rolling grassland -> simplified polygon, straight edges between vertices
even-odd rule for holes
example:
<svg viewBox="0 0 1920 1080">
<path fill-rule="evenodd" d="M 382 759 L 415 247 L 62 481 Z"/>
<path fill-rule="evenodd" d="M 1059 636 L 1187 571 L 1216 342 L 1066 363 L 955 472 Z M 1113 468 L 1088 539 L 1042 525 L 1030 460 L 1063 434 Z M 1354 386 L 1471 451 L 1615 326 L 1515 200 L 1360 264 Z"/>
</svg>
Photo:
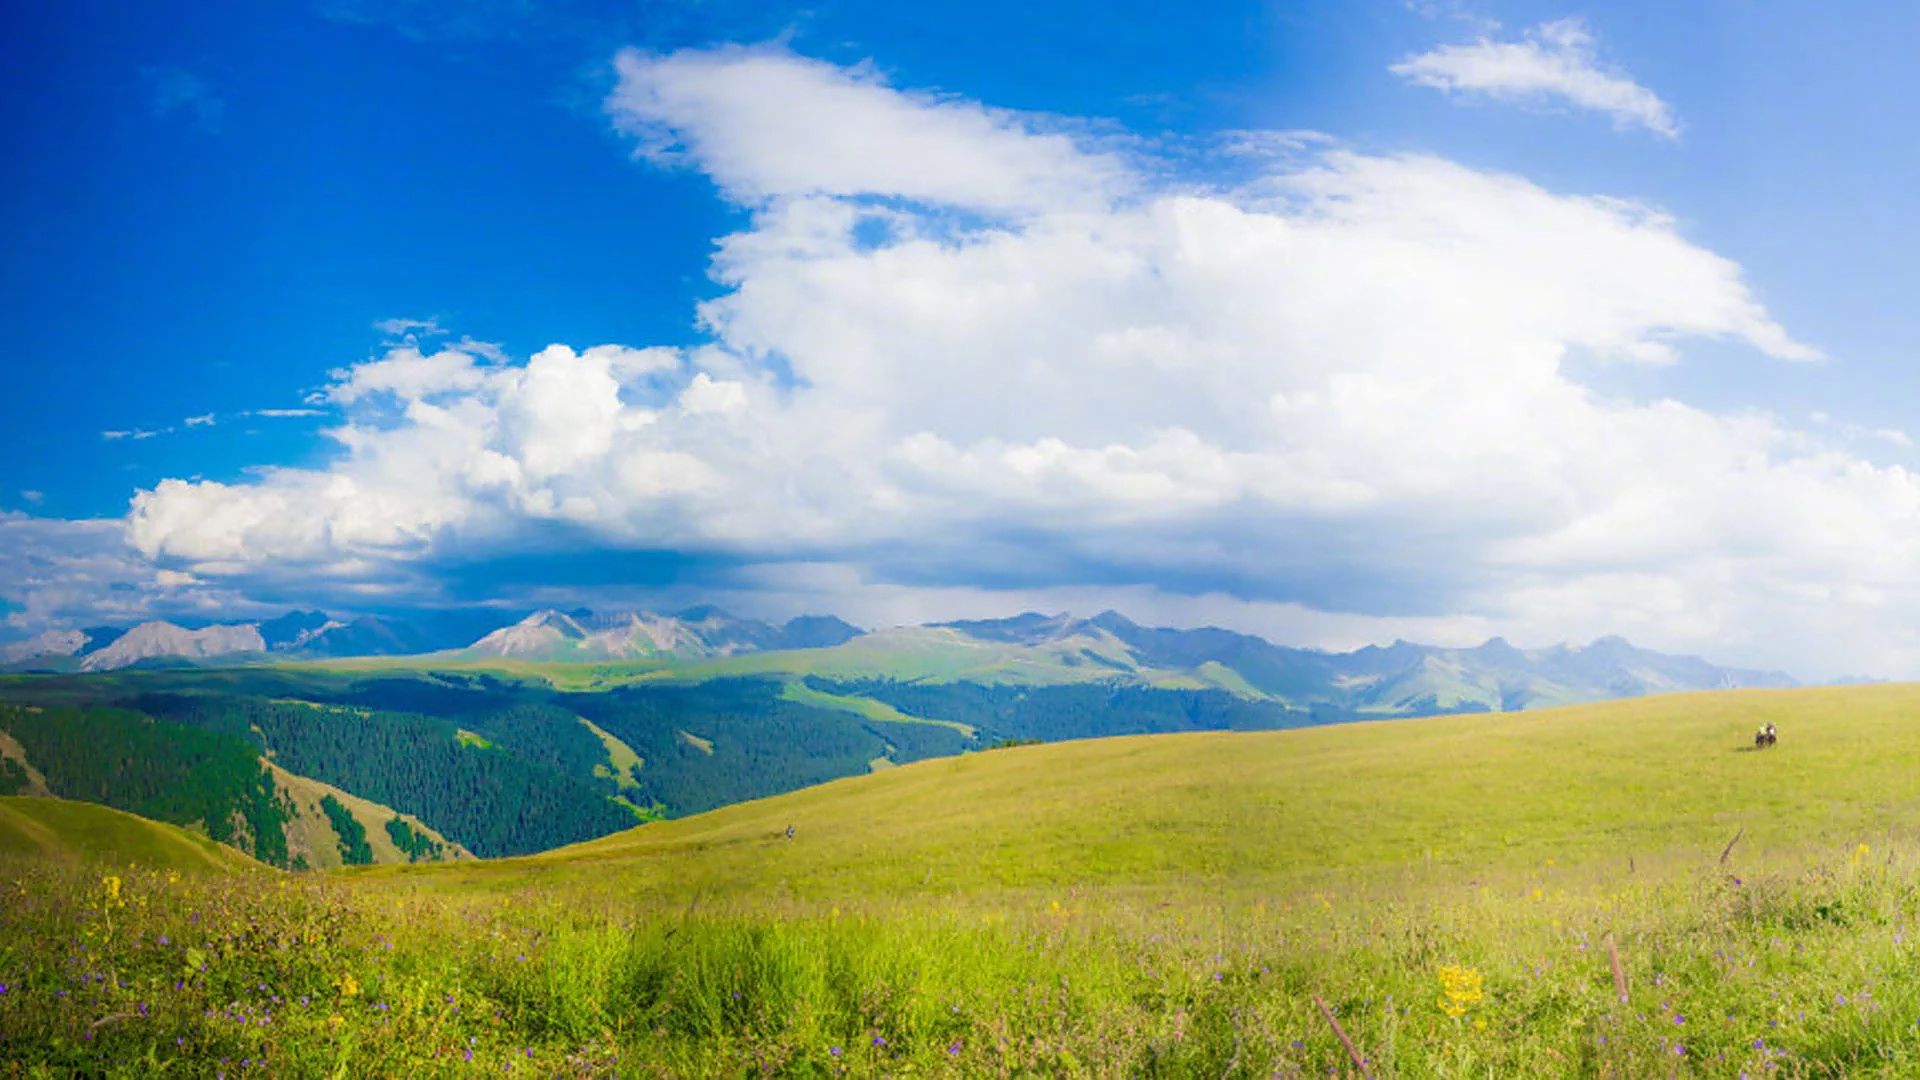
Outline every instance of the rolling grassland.
<svg viewBox="0 0 1920 1080">
<path fill-rule="evenodd" d="M 1914 1075 L 1920 1062 L 1920 686 L 1686 694 L 1535 712 L 1257 732 L 1160 735 L 1009 748 L 905 765 L 516 859 L 295 874 L 185 875 L 124 866 L 139 855 L 47 840 L 0 849 L 0 1040 L 13 1073 L 337 1075 L 1328 1075 Z M 1778 748 L 1751 750 L 1754 726 L 1778 723 Z"/>
</svg>

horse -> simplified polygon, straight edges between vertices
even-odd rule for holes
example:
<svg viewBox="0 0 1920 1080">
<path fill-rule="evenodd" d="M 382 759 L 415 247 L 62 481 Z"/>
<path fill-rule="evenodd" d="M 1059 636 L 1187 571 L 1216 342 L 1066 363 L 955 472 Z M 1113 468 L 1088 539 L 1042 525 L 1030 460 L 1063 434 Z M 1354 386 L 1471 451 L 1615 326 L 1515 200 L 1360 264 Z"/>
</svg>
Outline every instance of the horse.
<svg viewBox="0 0 1920 1080">
<path fill-rule="evenodd" d="M 1778 737 L 1775 733 L 1764 731 L 1755 733 L 1754 742 L 1755 749 L 1764 749 L 1775 745 Z"/>
</svg>

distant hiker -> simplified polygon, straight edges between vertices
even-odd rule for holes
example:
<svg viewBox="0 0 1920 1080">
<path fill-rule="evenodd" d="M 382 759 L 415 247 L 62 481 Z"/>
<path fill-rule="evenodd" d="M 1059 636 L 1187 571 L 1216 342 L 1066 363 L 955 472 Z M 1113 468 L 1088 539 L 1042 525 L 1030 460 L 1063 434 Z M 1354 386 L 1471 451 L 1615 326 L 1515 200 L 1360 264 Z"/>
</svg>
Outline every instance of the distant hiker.
<svg viewBox="0 0 1920 1080">
<path fill-rule="evenodd" d="M 785 830 L 785 836 L 788 841 L 790 841 L 794 838 L 795 832 L 795 827 L 790 823 Z"/>
</svg>

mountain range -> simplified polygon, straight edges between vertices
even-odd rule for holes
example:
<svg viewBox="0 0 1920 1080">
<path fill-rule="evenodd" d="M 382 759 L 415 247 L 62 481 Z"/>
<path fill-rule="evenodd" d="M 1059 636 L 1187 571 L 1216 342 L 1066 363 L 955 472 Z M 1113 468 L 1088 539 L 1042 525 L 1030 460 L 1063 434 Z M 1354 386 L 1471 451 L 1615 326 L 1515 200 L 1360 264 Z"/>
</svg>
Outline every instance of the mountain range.
<svg viewBox="0 0 1920 1080">
<path fill-rule="evenodd" d="M 1674 691 L 1792 686 L 1796 681 L 1786 673 L 1723 667 L 1695 657 L 1644 650 L 1617 636 L 1602 637 L 1588 645 L 1521 649 L 1497 637 L 1473 648 L 1448 648 L 1400 641 L 1342 653 L 1280 646 L 1256 636 L 1215 628 L 1185 630 L 1144 627 L 1111 610 L 1088 619 L 1031 613 L 1006 619 L 938 624 L 965 635 L 1118 669 L 1183 673 L 1199 682 L 1321 713 L 1383 716 L 1466 711 L 1509 711 Z"/>
<path fill-rule="evenodd" d="M 739 619 L 708 605 L 664 615 L 641 611 L 597 613 L 584 609 L 566 612 L 547 608 L 484 636 L 465 650 L 472 655 L 560 662 L 670 658 L 687 659 L 735 655 L 741 653 L 837 646 L 862 634 L 861 629 L 832 616 L 801 616 L 778 626 L 759 621 Z"/>
<path fill-rule="evenodd" d="M 1701 659 L 1638 648 L 1620 637 L 1604 637 L 1587 645 L 1521 649 L 1497 637 L 1471 649 L 1398 642 L 1343 653 L 1290 647 L 1226 629 L 1151 629 L 1110 610 L 1089 618 L 1031 613 L 1001 619 L 957 621 L 868 632 L 834 616 L 804 616 L 779 623 L 739 618 L 710 605 L 669 612 L 541 609 L 464 641 L 424 621 L 368 615 L 342 621 L 319 611 L 292 611 L 275 619 L 187 627 L 159 620 L 133 626 L 48 631 L 33 639 L 0 646 L 0 671 L 93 671 L 329 658 L 431 654 L 438 660 L 482 663 L 492 659 L 542 663 L 652 661 L 698 666 L 714 675 L 761 672 L 926 681 L 1071 683 L 1109 679 L 1166 687 L 1215 688 L 1331 718 L 1467 711 L 1504 711 L 1672 691 L 1794 685 L 1786 673 L 1725 667 Z"/>
</svg>

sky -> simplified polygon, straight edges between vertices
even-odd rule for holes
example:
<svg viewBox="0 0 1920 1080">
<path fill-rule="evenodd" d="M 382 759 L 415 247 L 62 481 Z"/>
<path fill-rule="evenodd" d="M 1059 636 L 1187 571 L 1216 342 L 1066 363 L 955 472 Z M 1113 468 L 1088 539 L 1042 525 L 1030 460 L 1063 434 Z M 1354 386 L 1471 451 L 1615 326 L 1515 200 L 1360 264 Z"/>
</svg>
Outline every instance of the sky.
<svg viewBox="0 0 1920 1080">
<path fill-rule="evenodd" d="M 169 8 L 81 0 L 9 11 L 0 72 L 0 310 L 9 333 L 0 406 L 0 618 L 5 636 L 146 618 L 243 619 L 303 606 L 342 612 L 713 603 L 768 618 L 831 610 L 866 626 L 1110 606 L 1157 625 L 1226 625 L 1298 645 L 1584 641 L 1603 635 L 1811 676 L 1920 676 L 1920 481 L 1914 472 L 1920 309 L 1909 300 L 1920 219 L 1907 188 L 1920 167 L 1919 15 L 1905 5 L 1409 2 L 1044 4 L 362 2 Z"/>
</svg>

